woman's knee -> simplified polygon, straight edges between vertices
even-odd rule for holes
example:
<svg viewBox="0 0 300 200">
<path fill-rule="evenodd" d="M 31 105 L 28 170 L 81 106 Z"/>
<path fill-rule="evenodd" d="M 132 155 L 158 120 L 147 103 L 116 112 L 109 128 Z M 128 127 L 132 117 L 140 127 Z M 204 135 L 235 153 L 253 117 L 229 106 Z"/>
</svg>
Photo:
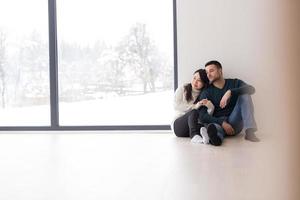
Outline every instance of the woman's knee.
<svg viewBox="0 0 300 200">
<path fill-rule="evenodd" d="M 189 133 L 184 130 L 180 130 L 176 129 L 178 130 L 174 129 L 174 134 L 178 137 L 189 137 Z"/>
<path fill-rule="evenodd" d="M 187 122 L 183 123 L 181 122 L 180 124 L 178 120 L 177 119 L 174 123 L 174 128 L 173 126 L 174 130 L 173 131 L 176 136 L 179 137 L 188 137 L 189 135 L 189 130 Z"/>
<path fill-rule="evenodd" d="M 177 134 L 179 133 L 174 132 L 177 137 L 182 138 L 189 137 L 189 135 L 181 134 Z"/>
</svg>

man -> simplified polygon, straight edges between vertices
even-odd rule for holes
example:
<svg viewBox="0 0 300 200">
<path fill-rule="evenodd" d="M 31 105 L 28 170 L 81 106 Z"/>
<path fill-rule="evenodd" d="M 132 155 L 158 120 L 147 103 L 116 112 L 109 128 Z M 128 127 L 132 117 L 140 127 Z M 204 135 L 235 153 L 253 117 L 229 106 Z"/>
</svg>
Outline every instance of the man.
<svg viewBox="0 0 300 200">
<path fill-rule="evenodd" d="M 254 110 L 251 95 L 255 92 L 255 88 L 238 79 L 224 79 L 223 77 L 222 66 L 220 62 L 213 60 L 205 64 L 205 69 L 211 85 L 199 95 L 198 100 L 206 99 L 210 100 L 214 104 L 215 108 L 214 112 L 212 116 L 207 113 L 207 108 L 203 106 L 199 108 L 199 118 L 202 123 L 208 124 L 207 129 L 208 135 L 210 139 L 210 143 L 217 146 L 221 145 L 225 136 L 230 136 L 235 135 L 241 132 L 244 127 L 245 131 L 245 139 L 254 142 L 258 142 L 259 140 L 254 133 L 257 131 L 256 123 L 253 114 Z"/>
</svg>

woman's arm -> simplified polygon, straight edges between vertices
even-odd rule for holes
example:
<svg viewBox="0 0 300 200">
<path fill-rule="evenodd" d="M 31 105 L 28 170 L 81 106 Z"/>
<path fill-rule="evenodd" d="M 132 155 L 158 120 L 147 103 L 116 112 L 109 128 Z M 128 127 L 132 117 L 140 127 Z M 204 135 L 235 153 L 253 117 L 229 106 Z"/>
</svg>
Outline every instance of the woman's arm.
<svg viewBox="0 0 300 200">
<path fill-rule="evenodd" d="M 192 102 L 190 103 L 188 103 L 185 99 L 184 91 L 184 87 L 182 86 L 180 87 L 178 87 L 175 92 L 173 106 L 175 110 L 175 111 L 182 112 L 186 112 L 193 109 L 194 106 Z"/>
</svg>

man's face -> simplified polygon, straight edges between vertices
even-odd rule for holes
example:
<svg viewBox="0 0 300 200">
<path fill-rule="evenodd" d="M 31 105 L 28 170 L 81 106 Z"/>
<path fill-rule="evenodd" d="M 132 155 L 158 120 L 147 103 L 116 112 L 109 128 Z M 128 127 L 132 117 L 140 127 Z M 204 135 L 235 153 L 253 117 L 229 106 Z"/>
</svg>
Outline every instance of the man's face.
<svg viewBox="0 0 300 200">
<path fill-rule="evenodd" d="M 210 83 L 214 83 L 212 82 L 219 80 L 222 76 L 222 69 L 212 64 L 213 65 L 209 65 L 205 67 L 205 69 L 207 74 L 208 80 L 209 78 Z"/>
</svg>

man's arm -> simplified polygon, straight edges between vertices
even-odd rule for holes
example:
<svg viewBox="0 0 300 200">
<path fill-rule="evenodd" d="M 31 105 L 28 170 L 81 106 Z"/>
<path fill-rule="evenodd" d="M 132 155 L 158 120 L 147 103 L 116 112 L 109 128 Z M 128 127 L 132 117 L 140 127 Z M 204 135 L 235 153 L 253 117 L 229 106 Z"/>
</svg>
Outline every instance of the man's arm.
<svg viewBox="0 0 300 200">
<path fill-rule="evenodd" d="M 241 80 L 237 79 L 234 79 L 233 86 L 234 87 L 230 89 L 226 91 L 226 92 L 223 96 L 220 102 L 220 105 L 218 105 L 222 108 L 226 108 L 225 107 L 228 103 L 230 100 L 231 96 L 235 96 L 235 97 L 240 95 L 247 94 L 251 95 L 255 93 L 255 88 L 252 86 L 247 84 Z"/>
<path fill-rule="evenodd" d="M 231 90 L 231 95 L 235 95 L 239 96 L 240 95 L 247 94 L 251 95 L 255 93 L 255 88 L 252 86 L 239 79 L 235 79 L 235 85 L 234 83 L 235 88 L 229 90 Z"/>
</svg>

